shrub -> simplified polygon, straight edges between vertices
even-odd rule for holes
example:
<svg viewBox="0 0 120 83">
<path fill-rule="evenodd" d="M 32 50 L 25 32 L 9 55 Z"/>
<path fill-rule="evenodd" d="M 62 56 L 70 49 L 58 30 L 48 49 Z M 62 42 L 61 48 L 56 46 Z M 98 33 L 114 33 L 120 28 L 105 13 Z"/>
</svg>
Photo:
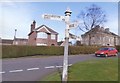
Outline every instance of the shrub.
<svg viewBox="0 0 120 83">
<path fill-rule="evenodd" d="M 53 46 L 49 47 L 51 46 L 16 46 L 8 45 L 10 46 L 4 45 L 2 47 L 2 58 L 6 58 L 21 57 L 25 56 L 38 55 L 63 55 L 63 47 L 55 46 L 57 47 Z"/>
<path fill-rule="evenodd" d="M 96 46 L 71 46 L 69 52 L 71 54 L 91 54 L 98 50 L 100 48 Z"/>
<path fill-rule="evenodd" d="M 116 48 L 118 51 L 119 53 L 120 51 L 120 45 L 118 46 L 116 46 Z"/>
</svg>

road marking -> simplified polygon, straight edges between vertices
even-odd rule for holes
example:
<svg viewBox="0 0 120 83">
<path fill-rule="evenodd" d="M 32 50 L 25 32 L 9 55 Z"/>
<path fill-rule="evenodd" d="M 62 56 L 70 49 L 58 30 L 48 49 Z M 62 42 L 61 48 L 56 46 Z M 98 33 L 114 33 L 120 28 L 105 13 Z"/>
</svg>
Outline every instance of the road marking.
<svg viewBox="0 0 120 83">
<path fill-rule="evenodd" d="M 72 66 L 72 64 L 67 65 L 70 66 Z"/>
<path fill-rule="evenodd" d="M 6 73 L 4 72 L 0 72 L 0 74 Z"/>
<path fill-rule="evenodd" d="M 49 66 L 44 68 L 47 68 L 45 69 L 54 68 L 60 68 L 64 66 Z M 70 66 L 72 66 L 72 64 L 67 65 Z"/>
<path fill-rule="evenodd" d="M 40 68 L 31 68 L 27 69 L 28 71 L 33 70 L 38 70 Z"/>
<path fill-rule="evenodd" d="M 21 68 L 20 70 L 16 70 L 8 71 L 12 73 L 13 72 L 22 72 L 23 70 Z"/>
<path fill-rule="evenodd" d="M 45 69 L 51 68 L 55 68 L 55 66 L 49 66 L 44 68 L 47 68 Z"/>
<path fill-rule="evenodd" d="M 56 68 L 60 68 L 64 66 L 56 66 Z"/>
<path fill-rule="evenodd" d="M 62 68 L 64 66 L 46 66 L 48 67 L 43 67 L 47 69 L 54 68 Z M 20 69 L 18 70 L 14 70 L 8 71 L 12 73 L 15 72 L 22 72 L 24 70 Z M 33 70 L 37 70 L 41 68 L 30 68 L 26 70 L 29 70 L 27 71 Z M 2 72 L 0 72 L 0 74 L 7 73 L 4 71 Z M 67 65 L 70 66 L 72 66 L 72 64 Z"/>
</svg>

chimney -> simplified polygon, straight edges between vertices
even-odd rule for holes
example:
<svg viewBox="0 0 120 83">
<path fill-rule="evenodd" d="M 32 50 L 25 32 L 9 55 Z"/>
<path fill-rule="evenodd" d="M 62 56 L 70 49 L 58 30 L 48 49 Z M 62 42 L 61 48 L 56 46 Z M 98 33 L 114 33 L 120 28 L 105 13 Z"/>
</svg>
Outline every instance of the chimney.
<svg viewBox="0 0 120 83">
<path fill-rule="evenodd" d="M 31 24 L 31 33 L 33 30 L 33 24 Z"/>
<path fill-rule="evenodd" d="M 31 23 L 31 31 L 33 31 L 35 29 L 36 21 L 34 20 L 32 25 Z"/>
<path fill-rule="evenodd" d="M 101 31 L 104 31 L 104 27 L 101 27 Z"/>
<path fill-rule="evenodd" d="M 107 28 L 106 27 L 105 32 L 109 32 L 109 28 Z"/>
</svg>

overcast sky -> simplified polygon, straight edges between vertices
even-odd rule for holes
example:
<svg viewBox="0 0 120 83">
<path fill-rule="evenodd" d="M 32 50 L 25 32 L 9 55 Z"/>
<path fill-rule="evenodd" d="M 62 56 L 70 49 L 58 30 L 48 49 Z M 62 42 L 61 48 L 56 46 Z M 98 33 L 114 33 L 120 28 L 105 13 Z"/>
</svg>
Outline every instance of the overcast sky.
<svg viewBox="0 0 120 83">
<path fill-rule="evenodd" d="M 67 7 L 69 7 L 71 9 L 72 13 L 71 17 L 71 21 L 73 21 L 77 19 L 77 15 L 83 10 L 87 7 L 88 7 L 93 4 L 95 4 L 100 7 L 101 7 L 103 11 L 105 11 L 106 16 L 107 14 L 107 19 L 108 21 L 102 26 L 105 27 L 109 27 L 111 32 L 118 34 L 118 2 L 43 2 L 15 2 L 12 1 L 8 2 L 0 3 L 1 8 L 0 13 L 0 27 L 2 27 L 1 34 L 0 32 L 0 37 L 4 39 L 13 39 L 15 31 L 16 28 L 17 30 L 17 34 L 15 35 L 19 38 L 28 38 L 28 34 L 30 31 L 30 26 L 33 20 L 35 20 L 37 24 L 36 27 L 40 26 L 40 25 L 44 24 L 59 33 L 59 41 L 63 39 L 64 37 L 65 23 L 60 21 L 46 20 L 41 17 L 42 14 L 53 14 L 57 15 L 64 16 L 64 13 Z M 79 30 L 80 29 L 76 29 L 69 31 L 73 33 L 76 35 L 80 35 L 84 33 Z"/>
</svg>

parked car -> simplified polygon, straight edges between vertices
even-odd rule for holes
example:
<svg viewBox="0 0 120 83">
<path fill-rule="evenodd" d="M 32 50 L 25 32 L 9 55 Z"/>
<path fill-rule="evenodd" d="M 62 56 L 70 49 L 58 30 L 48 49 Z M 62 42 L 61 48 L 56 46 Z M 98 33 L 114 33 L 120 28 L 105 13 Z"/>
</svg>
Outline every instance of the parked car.
<svg viewBox="0 0 120 83">
<path fill-rule="evenodd" d="M 97 51 L 95 52 L 95 56 L 106 56 L 104 57 L 113 56 L 117 56 L 118 54 L 118 50 L 117 52 L 116 48 L 110 47 L 104 47 L 102 48 L 101 48 Z"/>
</svg>

